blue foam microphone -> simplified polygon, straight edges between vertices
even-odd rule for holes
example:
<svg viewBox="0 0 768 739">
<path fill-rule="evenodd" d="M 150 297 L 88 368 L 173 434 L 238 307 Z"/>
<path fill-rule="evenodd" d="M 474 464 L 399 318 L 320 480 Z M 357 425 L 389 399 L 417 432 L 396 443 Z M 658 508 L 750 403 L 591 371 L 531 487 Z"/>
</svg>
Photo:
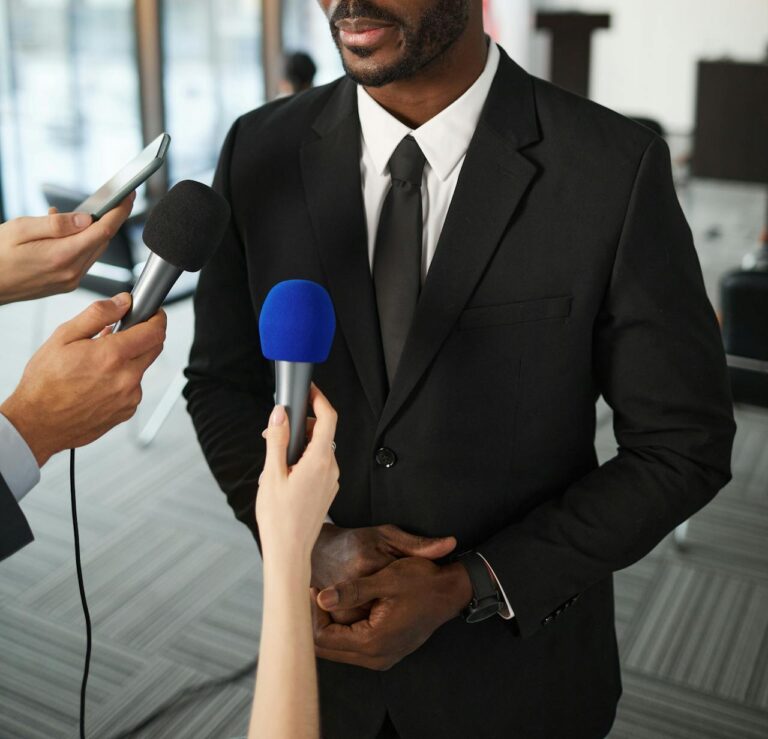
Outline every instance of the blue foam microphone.
<svg viewBox="0 0 768 739">
<path fill-rule="evenodd" d="M 275 285 L 267 296 L 261 311 L 259 322 L 262 351 L 266 358 L 275 362 L 276 390 L 276 404 L 285 406 L 290 426 L 290 438 L 288 450 L 288 465 L 294 465 L 300 458 L 306 445 L 306 422 L 308 399 L 314 365 L 325 361 L 329 355 L 335 332 L 336 322 L 332 301 L 326 290 L 315 282 L 304 280 L 289 280 Z"/>
</svg>

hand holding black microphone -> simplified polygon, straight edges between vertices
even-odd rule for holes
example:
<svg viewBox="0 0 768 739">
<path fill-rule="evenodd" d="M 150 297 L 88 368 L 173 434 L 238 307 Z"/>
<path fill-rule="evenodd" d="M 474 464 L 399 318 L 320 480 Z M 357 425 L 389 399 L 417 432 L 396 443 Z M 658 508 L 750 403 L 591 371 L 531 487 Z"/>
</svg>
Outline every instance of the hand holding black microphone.
<svg viewBox="0 0 768 739">
<path fill-rule="evenodd" d="M 123 319 L 115 327 L 115 332 L 123 331 L 147 320 L 156 313 L 183 272 L 197 272 L 204 266 L 222 241 L 231 216 L 229 204 L 209 187 L 195 181 L 187 180 L 175 185 L 153 210 L 144 229 L 143 240 L 152 252 L 137 283 L 132 292 L 132 306 Z"/>
<path fill-rule="evenodd" d="M 159 308 L 182 271 L 197 271 L 202 267 L 221 242 L 230 217 L 229 204 L 209 188 L 196 182 L 184 181 L 175 186 L 154 209 L 146 225 L 144 238 L 152 253 L 131 297 L 124 293 L 110 300 L 96 302 L 80 315 L 58 328 L 42 348 L 32 357 L 16 390 L 0 407 L 0 411 L 15 427 L 32 451 L 39 466 L 43 466 L 54 453 L 90 443 L 133 415 L 141 399 L 141 383 L 144 373 L 162 351 L 166 329 L 166 316 Z M 94 343 L 90 339 L 112 323 L 122 334 L 118 337 L 102 336 Z"/>
</svg>

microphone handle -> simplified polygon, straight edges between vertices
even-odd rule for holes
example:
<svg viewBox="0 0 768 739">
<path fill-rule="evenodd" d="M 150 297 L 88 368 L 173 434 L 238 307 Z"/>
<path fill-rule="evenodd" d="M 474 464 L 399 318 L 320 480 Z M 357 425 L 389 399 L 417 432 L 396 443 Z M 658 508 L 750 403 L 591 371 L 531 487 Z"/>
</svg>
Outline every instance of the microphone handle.
<svg viewBox="0 0 768 739">
<path fill-rule="evenodd" d="M 310 363 L 275 361 L 276 383 L 276 404 L 283 406 L 286 410 L 290 426 L 290 438 L 287 456 L 287 462 L 289 466 L 297 463 L 304 451 L 306 444 L 306 423 L 308 399 L 314 364 Z"/>
<path fill-rule="evenodd" d="M 128 312 L 115 327 L 113 333 L 125 330 L 145 321 L 152 317 L 161 307 L 173 286 L 184 271 L 167 262 L 153 252 L 147 261 L 141 274 L 132 292 L 132 305 Z"/>
</svg>

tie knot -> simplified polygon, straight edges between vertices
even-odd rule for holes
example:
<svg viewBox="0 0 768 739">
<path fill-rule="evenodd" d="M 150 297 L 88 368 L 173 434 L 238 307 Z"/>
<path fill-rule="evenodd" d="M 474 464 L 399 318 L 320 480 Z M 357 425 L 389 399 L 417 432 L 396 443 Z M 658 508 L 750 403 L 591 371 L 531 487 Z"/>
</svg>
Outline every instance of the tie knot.
<svg viewBox="0 0 768 739">
<path fill-rule="evenodd" d="M 390 173 L 393 180 L 409 183 L 417 187 L 421 186 L 423 171 L 426 159 L 415 139 L 409 135 L 400 142 L 389 161 Z"/>
</svg>

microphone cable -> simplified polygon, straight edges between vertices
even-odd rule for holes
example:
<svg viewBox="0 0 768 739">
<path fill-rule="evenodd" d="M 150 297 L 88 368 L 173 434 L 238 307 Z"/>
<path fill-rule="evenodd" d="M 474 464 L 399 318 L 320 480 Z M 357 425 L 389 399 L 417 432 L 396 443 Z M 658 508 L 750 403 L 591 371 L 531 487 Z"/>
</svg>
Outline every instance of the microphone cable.
<svg viewBox="0 0 768 739">
<path fill-rule="evenodd" d="M 79 590 L 86 630 L 86 652 L 80 694 L 79 731 L 80 739 L 85 739 L 85 716 L 87 685 L 89 675 L 92 650 L 92 624 L 84 585 L 77 511 L 75 475 L 75 449 L 70 449 L 70 490 L 76 570 Z M 118 735 L 117 739 L 133 737 L 166 714 L 184 705 L 192 699 L 240 681 L 254 672 L 257 666 L 258 657 L 231 673 L 182 690 L 134 726 Z"/>
<path fill-rule="evenodd" d="M 70 482 L 71 504 L 77 577 L 86 630 L 86 649 L 84 669 L 81 684 L 79 725 L 80 739 L 85 739 L 85 715 L 87 683 L 89 674 L 92 648 L 92 625 L 85 591 L 81 557 L 79 531 L 76 500 L 75 471 L 75 449 L 70 449 Z"/>
</svg>

